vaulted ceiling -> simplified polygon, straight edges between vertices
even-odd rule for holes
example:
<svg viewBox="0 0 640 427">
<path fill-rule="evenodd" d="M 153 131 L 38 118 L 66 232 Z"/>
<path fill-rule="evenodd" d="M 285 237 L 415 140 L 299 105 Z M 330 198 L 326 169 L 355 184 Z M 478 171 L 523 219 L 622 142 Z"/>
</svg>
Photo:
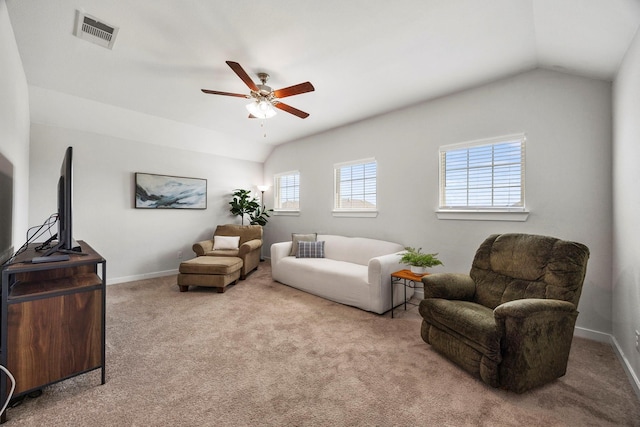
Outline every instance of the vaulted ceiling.
<svg viewBox="0 0 640 427">
<path fill-rule="evenodd" d="M 196 141 L 188 148 L 223 154 L 235 149 L 237 157 L 263 161 L 273 146 L 538 67 L 542 67 L 599 79 L 613 80 L 623 57 L 640 24 L 640 0 L 330 0 L 314 1 L 292 0 L 189 0 L 7 0 L 8 11 L 32 96 L 32 109 L 37 121 L 52 123 L 63 121 L 55 107 L 60 104 L 78 105 L 78 114 L 87 109 L 109 111 L 109 116 L 128 115 L 167 135 L 163 128 L 182 129 Z M 311 114 L 304 120 L 284 112 L 264 122 L 247 118 L 244 99 L 202 94 L 201 88 L 248 94 L 248 88 L 225 63 L 227 59 L 240 63 L 257 83 L 256 72 L 270 73 L 269 85 L 276 89 L 310 80 L 317 90 L 285 99 L 288 104 Z M 112 50 L 73 36 L 76 9 L 120 28 Z M 175 137 L 175 145 L 185 147 L 185 138 Z"/>
</svg>

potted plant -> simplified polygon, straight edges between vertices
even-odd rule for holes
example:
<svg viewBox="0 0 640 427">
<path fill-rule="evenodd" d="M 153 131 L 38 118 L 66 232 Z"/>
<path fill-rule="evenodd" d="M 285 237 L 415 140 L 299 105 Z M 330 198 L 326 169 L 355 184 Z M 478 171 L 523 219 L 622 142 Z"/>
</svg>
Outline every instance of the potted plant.
<svg viewBox="0 0 640 427">
<path fill-rule="evenodd" d="M 438 253 L 429 254 L 420 252 L 422 248 L 417 249 L 410 247 L 405 247 L 406 252 L 401 256 L 400 262 L 409 265 L 412 273 L 417 274 L 425 274 L 427 268 L 428 268 L 443 264 L 437 257 Z"/>
<path fill-rule="evenodd" d="M 233 215 L 241 217 L 241 225 L 244 225 L 244 219 L 245 215 L 250 215 L 258 209 L 260 208 L 260 205 L 255 197 L 251 198 L 249 190 L 240 189 L 236 189 L 233 194 L 233 197 L 229 204 L 231 206 L 230 211 Z"/>
<path fill-rule="evenodd" d="M 258 225 L 265 226 L 268 221 L 268 217 L 270 216 L 268 212 L 272 212 L 274 209 L 266 209 L 266 206 L 263 205 L 258 207 L 255 211 L 249 214 L 250 222 L 251 225 Z"/>
<path fill-rule="evenodd" d="M 245 215 L 249 215 L 249 223 L 252 225 L 266 225 L 269 216 L 268 212 L 272 212 L 272 209 L 267 209 L 264 205 L 260 205 L 256 197 L 250 197 L 251 190 L 237 189 L 234 190 L 233 197 L 229 204 L 231 206 L 230 211 L 233 215 L 241 217 L 241 225 L 244 225 L 244 219 Z"/>
</svg>

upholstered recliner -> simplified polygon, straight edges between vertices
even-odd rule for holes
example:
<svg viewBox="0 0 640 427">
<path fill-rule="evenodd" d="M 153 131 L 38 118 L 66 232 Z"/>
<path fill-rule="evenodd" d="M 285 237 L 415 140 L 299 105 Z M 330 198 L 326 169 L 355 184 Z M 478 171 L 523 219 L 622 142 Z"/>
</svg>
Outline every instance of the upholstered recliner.
<svg viewBox="0 0 640 427">
<path fill-rule="evenodd" d="M 425 299 L 420 302 L 419 311 L 423 318 L 421 333 L 423 340 L 464 369 L 488 384 L 520 393 L 565 375 L 577 314 L 577 307 L 586 271 L 589 249 L 581 244 L 544 236 L 520 234 L 503 234 L 489 236 L 477 250 L 469 275 L 447 273 L 435 274 L 423 277 Z"/>
<path fill-rule="evenodd" d="M 244 280 L 249 273 L 258 267 L 261 253 L 263 230 L 260 225 L 248 225 L 246 226 L 231 224 L 217 226 L 212 239 L 207 240 L 195 243 L 192 247 L 197 256 L 213 256 L 236 257 L 241 258 L 243 262 L 240 279 Z M 234 237 L 239 236 L 239 240 L 237 248 L 222 249 L 215 249 L 215 236 Z"/>
</svg>

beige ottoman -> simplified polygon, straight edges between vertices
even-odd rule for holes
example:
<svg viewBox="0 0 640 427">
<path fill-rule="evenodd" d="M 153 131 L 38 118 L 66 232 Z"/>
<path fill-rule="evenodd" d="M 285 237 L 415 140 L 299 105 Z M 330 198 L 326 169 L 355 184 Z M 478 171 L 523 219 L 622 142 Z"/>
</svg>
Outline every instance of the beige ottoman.
<svg viewBox="0 0 640 427">
<path fill-rule="evenodd" d="M 194 286 L 215 287 L 219 293 L 223 293 L 226 286 L 235 282 L 239 279 L 241 270 L 243 263 L 242 259 L 235 257 L 201 256 L 181 263 L 179 267 L 179 272 L 177 282 L 181 292 L 187 292 L 189 286 Z"/>
</svg>

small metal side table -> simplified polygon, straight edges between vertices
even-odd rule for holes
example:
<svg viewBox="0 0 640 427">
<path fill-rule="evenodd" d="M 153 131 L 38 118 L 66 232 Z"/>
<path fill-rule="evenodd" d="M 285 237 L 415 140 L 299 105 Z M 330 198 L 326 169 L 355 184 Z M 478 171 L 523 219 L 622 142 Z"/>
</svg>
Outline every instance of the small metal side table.
<svg viewBox="0 0 640 427">
<path fill-rule="evenodd" d="M 422 284 L 422 277 L 429 274 L 420 275 L 414 274 L 408 269 L 404 269 L 391 274 L 391 318 L 394 318 L 394 284 L 402 284 L 404 287 L 404 302 L 397 305 L 399 306 L 404 304 L 404 308 L 406 312 L 407 298 L 407 288 L 416 289 L 423 289 L 423 286 L 417 286 Z"/>
</svg>

